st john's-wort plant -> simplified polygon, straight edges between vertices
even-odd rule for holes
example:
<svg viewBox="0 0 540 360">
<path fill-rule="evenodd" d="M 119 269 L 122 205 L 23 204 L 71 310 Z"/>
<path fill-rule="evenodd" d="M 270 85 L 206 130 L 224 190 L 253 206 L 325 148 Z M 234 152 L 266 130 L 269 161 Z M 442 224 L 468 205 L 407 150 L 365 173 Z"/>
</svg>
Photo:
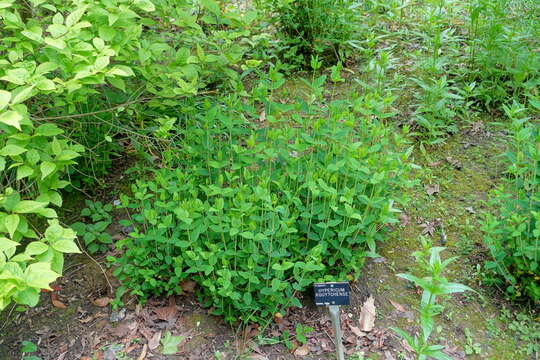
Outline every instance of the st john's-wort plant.
<svg viewBox="0 0 540 360">
<path fill-rule="evenodd" d="M 249 113 L 236 98 L 227 98 L 227 108 L 209 104 L 182 132 L 184 146 L 171 161 L 172 169 L 152 170 L 150 180 L 137 180 L 131 189 L 133 197 L 121 196 L 122 206 L 129 210 L 130 220 L 123 223 L 134 227 L 130 236 L 116 244 L 122 255 L 111 259 L 116 267 L 115 273 L 132 293 L 144 299 L 149 296 L 181 293 L 181 282 L 190 278 L 198 283 L 200 300 L 230 321 L 264 321 L 285 307 L 301 305 L 296 295 L 317 280 L 343 279 L 352 274 L 358 276 L 366 255 L 374 255 L 387 223 L 396 223 L 397 205 L 404 200 L 398 190 L 409 184 L 407 158 L 411 149 L 403 153 L 397 149 L 405 144 L 399 134 L 391 134 L 385 125 L 365 109 L 364 98 L 357 98 L 354 103 L 338 100 L 325 105 L 304 103 L 284 104 L 265 99 L 266 118 L 273 126 L 261 128 L 247 122 L 245 118 L 259 118 L 258 114 Z M 257 94 L 269 93 L 272 83 L 264 82 L 252 90 Z"/>
<path fill-rule="evenodd" d="M 473 290 L 462 284 L 450 282 L 444 277 L 443 273 L 449 264 L 458 258 L 454 257 L 443 261 L 439 254 L 446 248 L 440 247 L 432 247 L 430 242 L 426 239 L 422 237 L 423 250 L 413 253 L 417 262 L 425 276 L 419 277 L 413 275 L 409 273 L 403 274 L 398 274 L 398 276 L 412 282 L 423 290 L 419 310 L 421 331 L 420 336 L 414 335 L 410 335 L 406 332 L 398 328 L 392 328 L 396 333 L 400 335 L 415 352 L 417 360 L 426 360 L 430 358 L 442 360 L 451 360 L 451 357 L 442 352 L 444 346 L 435 344 L 431 344 L 430 338 L 435 328 L 435 318 L 445 309 L 438 301 L 440 297 L 450 294 Z"/>
</svg>

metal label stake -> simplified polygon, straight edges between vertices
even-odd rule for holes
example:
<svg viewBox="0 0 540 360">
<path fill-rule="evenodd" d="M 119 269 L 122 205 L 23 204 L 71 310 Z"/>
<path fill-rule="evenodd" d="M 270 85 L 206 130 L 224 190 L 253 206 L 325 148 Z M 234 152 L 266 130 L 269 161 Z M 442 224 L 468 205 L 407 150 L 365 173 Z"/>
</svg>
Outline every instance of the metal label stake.
<svg viewBox="0 0 540 360">
<path fill-rule="evenodd" d="M 331 282 L 329 283 L 315 283 L 314 286 L 315 304 L 318 306 L 327 306 L 329 310 L 331 320 L 334 328 L 334 332 L 336 340 L 335 342 L 337 357 L 338 360 L 345 360 L 344 348 L 342 341 L 342 334 L 340 320 L 340 305 L 349 305 L 350 301 L 349 296 L 349 286 L 348 282 Z"/>
<path fill-rule="evenodd" d="M 337 305 L 329 305 L 328 307 L 333 326 L 336 339 L 335 343 L 336 347 L 337 359 L 340 360 L 345 360 L 344 349 L 342 341 L 342 337 L 340 319 L 340 307 Z"/>
</svg>

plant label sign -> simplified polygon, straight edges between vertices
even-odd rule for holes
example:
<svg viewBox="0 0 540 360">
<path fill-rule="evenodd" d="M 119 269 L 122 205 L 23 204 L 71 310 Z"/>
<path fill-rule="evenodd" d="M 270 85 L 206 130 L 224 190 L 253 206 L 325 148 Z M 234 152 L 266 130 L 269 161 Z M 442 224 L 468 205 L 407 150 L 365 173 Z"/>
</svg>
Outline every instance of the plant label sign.
<svg viewBox="0 0 540 360">
<path fill-rule="evenodd" d="M 350 305 L 350 291 L 348 282 L 328 282 L 326 283 L 314 283 L 314 291 L 315 303 L 317 306 L 340 305 Z"/>
</svg>

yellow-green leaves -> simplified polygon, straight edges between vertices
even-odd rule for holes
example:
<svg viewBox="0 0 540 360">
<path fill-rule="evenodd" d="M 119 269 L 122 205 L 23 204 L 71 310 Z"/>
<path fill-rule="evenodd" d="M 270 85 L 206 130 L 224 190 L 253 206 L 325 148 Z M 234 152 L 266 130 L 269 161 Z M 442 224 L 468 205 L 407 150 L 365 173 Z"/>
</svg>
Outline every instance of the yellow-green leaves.
<svg viewBox="0 0 540 360">
<path fill-rule="evenodd" d="M 15 111 L 11 110 L 10 111 L 6 111 L 2 113 L 0 113 L 0 122 L 14 127 L 19 130 L 21 130 L 20 123 L 23 118 L 23 116 L 19 113 Z"/>
<path fill-rule="evenodd" d="M 134 5 L 138 7 L 140 9 L 147 12 L 151 12 L 155 10 L 155 7 L 153 3 L 149 0 L 135 0 Z"/>
<path fill-rule="evenodd" d="M 26 269 L 24 273 L 24 279 L 27 285 L 34 288 L 41 289 L 50 289 L 49 284 L 55 281 L 61 275 L 51 270 L 50 264 L 45 262 L 38 262 L 29 265 Z"/>
<path fill-rule="evenodd" d="M 45 233 L 45 239 L 54 249 L 63 253 L 81 253 L 74 241 L 76 235 L 74 231 L 69 228 L 65 228 L 59 225 L 58 220 L 49 220 L 49 226 Z"/>
<path fill-rule="evenodd" d="M 77 23 L 78 23 L 81 18 L 86 10 L 88 6 L 89 5 L 85 5 L 80 8 L 72 12 L 71 14 L 67 16 L 66 21 L 66 26 L 71 27 Z"/>
<path fill-rule="evenodd" d="M 11 94 L 9 91 L 1 90 L 0 91 L 0 111 L 1 111 L 6 108 L 6 107 L 9 103 L 11 98 Z"/>
<path fill-rule="evenodd" d="M 56 165 L 52 162 L 48 161 L 44 161 L 46 162 L 41 163 L 40 168 L 41 174 L 42 172 L 41 178 L 42 180 L 55 171 L 56 167 Z"/>
<path fill-rule="evenodd" d="M 0 0 L 0 9 L 8 8 L 13 5 L 13 4 L 15 0 Z"/>
<path fill-rule="evenodd" d="M 10 214 L 12 215 L 7 215 L 4 219 L 4 225 L 8 231 L 9 234 L 12 239 L 14 237 L 13 236 L 19 224 L 20 219 L 18 215 L 14 214 Z"/>
<path fill-rule="evenodd" d="M 6 71 L 4 76 L 0 78 L 0 80 L 2 80 L 10 82 L 17 85 L 24 85 L 29 78 L 30 77 L 30 73 L 24 68 L 16 68 L 12 69 L 9 69 Z"/>
<path fill-rule="evenodd" d="M 11 157 L 16 156 L 22 154 L 28 150 L 20 146 L 9 144 L 0 150 L 0 156 L 9 156 Z"/>
<path fill-rule="evenodd" d="M 36 213 L 39 209 L 44 209 L 48 203 L 29 200 L 22 200 L 15 205 L 13 212 L 20 214 Z"/>
</svg>

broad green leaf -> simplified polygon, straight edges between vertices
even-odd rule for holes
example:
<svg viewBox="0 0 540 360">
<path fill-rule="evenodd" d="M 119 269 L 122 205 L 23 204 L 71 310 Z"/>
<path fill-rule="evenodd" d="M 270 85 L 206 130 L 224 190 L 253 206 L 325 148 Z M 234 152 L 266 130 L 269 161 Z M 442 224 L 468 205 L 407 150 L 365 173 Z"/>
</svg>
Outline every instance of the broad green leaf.
<svg viewBox="0 0 540 360">
<path fill-rule="evenodd" d="M 41 27 L 37 26 L 33 26 L 35 27 L 28 28 L 28 29 L 21 32 L 21 34 L 28 38 L 37 42 L 41 42 L 42 40 L 42 31 Z"/>
<path fill-rule="evenodd" d="M 30 353 L 35 352 L 37 351 L 37 347 L 34 343 L 27 341 L 22 341 L 22 343 L 21 352 L 26 353 Z"/>
<path fill-rule="evenodd" d="M 40 166 L 40 170 L 42 174 L 41 177 L 42 180 L 55 171 L 56 167 L 57 166 L 53 163 L 48 161 L 44 161 Z"/>
<path fill-rule="evenodd" d="M 48 245 L 40 241 L 33 241 L 28 244 L 24 252 L 28 255 L 38 255 L 43 253 L 47 251 L 49 247 Z"/>
<path fill-rule="evenodd" d="M 63 35 L 67 33 L 68 29 L 66 26 L 58 24 L 52 24 L 47 27 L 47 32 L 49 32 L 52 36 L 53 38 L 57 39 L 61 37 Z"/>
<path fill-rule="evenodd" d="M 6 162 L 4 157 L 1 157 L 0 155 L 0 171 L 4 171 Z"/>
<path fill-rule="evenodd" d="M 4 224 L 11 238 L 13 238 L 13 236 L 19 224 L 20 219 L 18 215 L 14 214 L 10 214 L 4 218 Z"/>
<path fill-rule="evenodd" d="M 36 70 L 35 71 L 35 75 L 43 75 L 55 70 L 58 68 L 58 64 L 54 62 L 44 62 L 37 66 Z"/>
<path fill-rule="evenodd" d="M 64 23 L 64 18 L 60 12 L 59 12 L 54 15 L 52 20 L 53 22 L 53 24 L 60 25 Z"/>
<path fill-rule="evenodd" d="M 13 105 L 24 102 L 32 96 L 33 88 L 34 90 L 34 85 L 30 85 L 32 86 L 28 86 L 21 88 L 17 88 L 12 94 L 12 99 L 11 101 L 12 105 Z"/>
<path fill-rule="evenodd" d="M 200 0 L 201 4 L 207 9 L 215 15 L 220 15 L 221 13 L 219 5 L 215 0 Z"/>
<path fill-rule="evenodd" d="M 0 114 L 0 122 L 16 128 L 16 129 L 21 130 L 21 128 L 20 124 L 23 117 L 21 114 L 16 111 L 10 110 L 11 111 L 6 111 Z"/>
<path fill-rule="evenodd" d="M 88 5 L 85 5 L 77 9 L 67 16 L 66 21 L 66 26 L 70 27 L 78 23 L 81 18 L 86 10 Z"/>
<path fill-rule="evenodd" d="M 40 202 L 29 200 L 22 200 L 14 207 L 13 212 L 21 214 L 30 213 L 35 213 L 37 210 L 45 208 L 45 206 L 48 204 L 44 202 Z"/>
<path fill-rule="evenodd" d="M 155 7 L 153 3 L 149 0 L 135 0 L 135 1 L 134 5 L 138 7 L 140 9 L 147 12 L 151 12 L 155 10 Z"/>
<path fill-rule="evenodd" d="M 163 355 L 173 355 L 177 353 L 178 351 L 178 345 L 183 341 L 185 337 L 181 336 L 174 336 L 168 331 L 167 331 L 164 336 L 161 340 L 162 349 L 161 352 Z"/>
<path fill-rule="evenodd" d="M 44 209 L 39 209 L 35 211 L 35 213 L 47 218 L 57 218 L 58 216 L 55 210 L 51 208 L 42 208 Z"/>
<path fill-rule="evenodd" d="M 80 253 L 79 249 L 73 240 L 59 240 L 51 245 L 54 249 L 63 253 Z"/>
<path fill-rule="evenodd" d="M 17 169 L 17 177 L 16 175 L 17 180 L 21 180 L 22 179 L 32 175 L 34 171 L 32 168 L 26 165 L 22 165 L 24 166 L 19 166 Z"/>
<path fill-rule="evenodd" d="M 24 85 L 30 76 L 29 71 L 23 68 L 17 68 L 15 69 L 10 69 L 6 71 L 4 76 L 0 79 L 3 80 L 10 82 L 17 85 Z"/>
<path fill-rule="evenodd" d="M 24 305 L 32 306 L 36 306 L 39 301 L 40 295 L 40 290 L 30 287 L 26 287 L 26 288 L 18 292 L 14 295 L 14 299 L 16 303 Z M 26 347 L 26 349 L 34 351 L 25 351 L 28 352 L 37 351 L 32 348 Z"/>
<path fill-rule="evenodd" d="M 0 150 L 0 156 L 16 156 L 21 154 L 27 151 L 28 150 L 24 148 L 16 145 L 9 144 Z"/>
<path fill-rule="evenodd" d="M 99 51 L 103 50 L 103 49 L 105 45 L 104 41 L 101 38 L 97 37 L 93 39 L 92 42 L 95 48 Z"/>
<path fill-rule="evenodd" d="M 35 135 L 46 136 L 50 137 L 51 136 L 55 136 L 63 133 L 63 129 L 62 131 L 58 126 L 54 124 L 48 123 L 49 124 L 44 124 L 39 126 L 36 130 Z"/>
<path fill-rule="evenodd" d="M 11 94 L 9 91 L 1 90 L 0 91 L 0 111 L 4 109 L 9 103 L 11 98 Z"/>
<path fill-rule="evenodd" d="M 0 0 L 0 9 L 8 8 L 13 5 L 14 0 Z"/>
<path fill-rule="evenodd" d="M 80 156 L 80 154 L 74 151 L 70 150 L 63 150 L 56 158 L 56 160 L 61 161 L 69 161 L 76 158 Z"/>
<path fill-rule="evenodd" d="M 20 244 L 5 237 L 0 237 L 0 252 L 4 252 L 5 251 L 16 247 Z"/>
<path fill-rule="evenodd" d="M 44 40 L 46 44 L 47 44 L 53 47 L 60 49 L 60 50 L 65 49 L 66 45 L 66 44 L 63 40 L 59 39 L 54 39 L 50 37 L 46 37 Z"/>
<path fill-rule="evenodd" d="M 51 270 L 49 263 L 41 262 L 37 262 L 39 263 L 30 264 L 24 272 L 24 278 L 28 286 L 40 289 L 50 289 L 49 284 L 55 281 L 61 275 Z"/>
<path fill-rule="evenodd" d="M 52 80 L 48 79 L 43 79 L 36 83 L 36 88 L 43 91 L 49 91 L 57 89 L 55 84 Z"/>
<path fill-rule="evenodd" d="M 97 71 L 100 71 L 107 67 L 109 65 L 110 61 L 108 56 L 102 56 L 97 58 L 94 64 L 94 66 Z"/>
</svg>

